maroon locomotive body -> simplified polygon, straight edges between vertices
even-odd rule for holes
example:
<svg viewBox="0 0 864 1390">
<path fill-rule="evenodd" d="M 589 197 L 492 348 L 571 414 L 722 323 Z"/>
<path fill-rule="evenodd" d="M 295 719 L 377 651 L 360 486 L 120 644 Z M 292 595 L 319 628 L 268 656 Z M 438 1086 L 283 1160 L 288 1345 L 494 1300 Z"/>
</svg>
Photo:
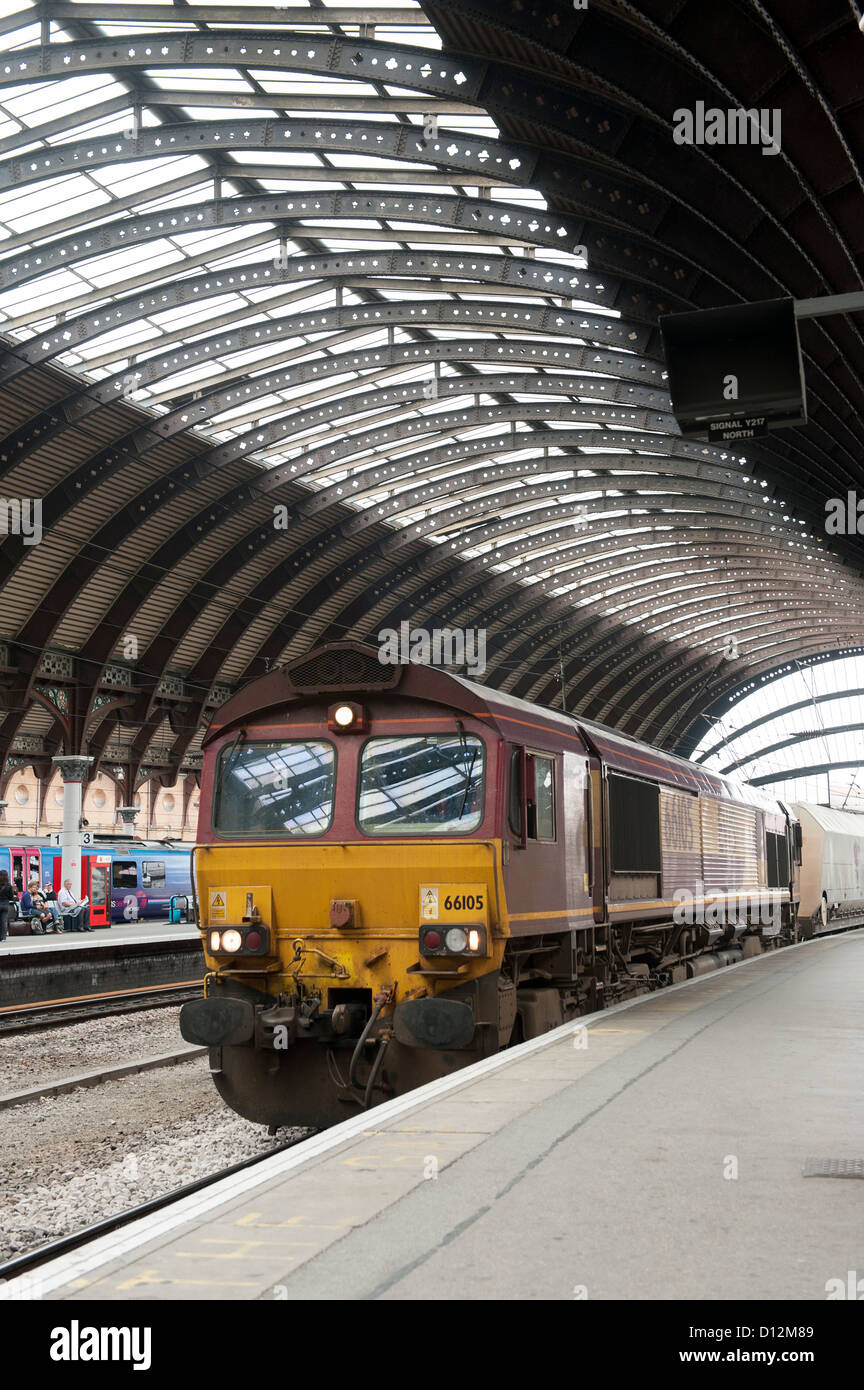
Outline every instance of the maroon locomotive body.
<svg viewBox="0 0 864 1390">
<path fill-rule="evenodd" d="M 335 643 L 249 684 L 221 708 L 206 737 L 195 874 L 200 922 L 209 969 L 207 998 L 184 1007 L 183 1036 L 209 1045 L 216 1084 L 235 1109 L 269 1123 L 330 1123 L 352 1105 L 372 1103 L 616 1000 L 730 963 L 793 936 L 796 886 L 796 821 L 783 807 L 754 791 L 572 715 L 541 708 L 425 665 L 382 666 L 374 649 Z"/>
</svg>

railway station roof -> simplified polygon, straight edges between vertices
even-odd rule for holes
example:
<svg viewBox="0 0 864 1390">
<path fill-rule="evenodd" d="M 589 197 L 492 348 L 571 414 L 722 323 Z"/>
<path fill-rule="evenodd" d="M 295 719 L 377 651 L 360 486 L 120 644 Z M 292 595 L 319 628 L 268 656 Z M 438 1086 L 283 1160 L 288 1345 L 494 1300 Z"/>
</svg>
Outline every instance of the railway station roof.
<svg viewBox="0 0 864 1390">
<path fill-rule="evenodd" d="M 562 669 L 567 707 L 669 748 L 691 751 L 731 692 L 774 671 L 864 649 L 860 538 L 825 534 L 825 503 L 862 483 L 862 315 L 803 323 L 810 426 L 734 447 L 682 440 L 669 407 L 657 322 L 661 313 L 728 302 L 851 291 L 860 285 L 863 128 L 859 77 L 864 46 L 854 5 L 770 0 L 707 7 L 699 0 L 595 0 L 583 11 L 566 0 L 428 0 L 424 3 L 169 4 L 11 2 L 0 11 L 0 492 L 12 533 L 12 499 L 24 499 L 21 526 L 0 545 L 0 769 L 83 749 L 128 781 L 197 767 L 201 734 L 213 710 L 240 682 L 325 640 L 374 637 L 391 626 L 486 628 L 488 682 L 523 697 L 560 705 Z M 701 103 L 781 112 L 782 147 L 676 144 L 675 111 Z M 27 500 L 41 502 L 41 543 L 26 533 Z"/>
</svg>

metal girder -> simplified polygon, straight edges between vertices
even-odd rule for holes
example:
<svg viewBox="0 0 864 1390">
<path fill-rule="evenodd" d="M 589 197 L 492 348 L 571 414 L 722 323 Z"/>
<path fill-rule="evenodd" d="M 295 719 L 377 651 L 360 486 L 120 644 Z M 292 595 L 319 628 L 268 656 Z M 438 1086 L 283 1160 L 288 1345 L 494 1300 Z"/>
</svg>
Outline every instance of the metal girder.
<svg viewBox="0 0 864 1390">
<path fill-rule="evenodd" d="M 619 391 L 628 393 L 635 404 L 663 408 L 669 398 L 661 388 L 659 368 L 639 357 L 562 344 L 511 339 L 506 342 L 463 339 L 402 344 L 388 344 L 292 365 L 280 371 L 271 371 L 217 395 L 223 408 L 255 398 L 260 385 L 267 392 L 326 381 L 331 377 L 390 368 L 428 366 L 443 362 L 529 365 L 546 371 L 565 368 L 580 373 L 588 368 L 604 375 L 593 378 L 592 394 L 620 401 Z M 104 405 L 116 403 L 119 376 L 89 387 L 55 404 L 8 436 L 0 455 L 0 477 L 12 459 L 19 464 L 49 439 Z M 90 479 L 102 477 L 104 457 L 124 447 L 124 439 L 139 455 L 146 451 L 147 439 L 161 440 L 193 426 L 200 406 L 209 415 L 209 397 L 202 393 L 202 399 L 138 426 L 89 459 Z M 244 456 L 249 445 L 241 438 L 207 449 L 201 456 L 212 469 Z M 136 383 L 140 372 L 148 382 L 178 370 L 175 353 L 168 359 L 147 359 L 135 368 Z M 287 427 L 276 422 L 255 433 L 265 448 L 286 436 Z M 474 378 L 481 391 L 492 378 L 481 373 Z M 449 379 L 441 376 L 439 389 L 446 394 Z M 658 387 L 635 384 L 657 377 Z M 351 389 L 363 390 L 362 377 Z M 542 394 L 543 377 L 538 375 L 538 391 Z M 283 321 L 279 321 L 283 336 L 289 336 Z"/>
<path fill-rule="evenodd" d="M 628 717 L 634 725 L 644 724 L 649 715 L 648 711 L 656 708 L 656 691 L 662 689 L 669 712 L 658 726 L 657 737 L 662 742 L 677 741 L 705 705 L 706 699 L 713 699 L 712 687 L 724 683 L 722 673 L 729 667 L 738 683 L 742 683 L 757 666 L 760 651 L 765 651 L 765 665 L 777 665 L 786 653 L 824 647 L 824 635 L 806 627 L 795 629 L 787 629 L 759 648 L 733 662 L 727 662 L 723 655 L 717 654 L 713 669 L 706 675 L 705 659 L 707 653 L 696 648 L 689 652 L 686 660 L 666 661 L 657 656 L 644 672 L 638 704 L 628 701 Z"/>
<path fill-rule="evenodd" d="M 484 610 L 479 591 L 475 589 L 470 594 L 461 594 L 454 601 L 446 617 L 448 625 L 457 620 L 455 614 L 460 611 L 472 615 L 472 621 L 482 620 L 489 624 L 499 624 L 516 631 L 511 641 L 498 650 L 492 661 L 507 661 L 508 655 L 518 644 L 520 629 L 513 612 L 503 614 L 501 610 Z M 593 695 L 600 693 L 595 683 L 596 679 L 591 669 L 593 660 L 593 643 L 585 644 L 584 635 L 596 622 L 596 611 L 590 607 L 582 607 L 570 618 L 570 640 L 579 639 L 578 656 L 574 657 Z M 652 638 L 680 648 L 682 644 L 674 632 L 647 635 Z M 632 624 L 627 629 L 628 639 L 640 640 L 645 634 L 645 626 Z M 531 650 L 536 649 L 537 634 L 536 627 L 531 636 Z M 715 626 L 727 627 L 725 611 Z M 689 605 L 699 611 L 702 603 L 688 600 Z M 795 609 L 795 618 L 801 618 L 802 610 L 800 604 Z M 745 606 L 753 601 L 748 594 L 741 601 Z M 534 589 L 524 592 L 529 603 Z M 612 616 L 620 626 L 620 614 L 616 612 Z M 617 636 L 620 645 L 621 637 L 619 625 Z M 512 571 L 501 577 L 510 579 Z M 616 684 L 620 690 L 620 681 L 616 676 Z M 737 599 L 732 606 L 737 608 Z M 491 589 L 494 579 L 487 588 Z"/>
<path fill-rule="evenodd" d="M 585 418 L 596 418 L 596 408 L 584 403 L 583 398 L 606 402 L 604 420 L 615 419 L 619 414 L 633 416 L 634 423 L 647 424 L 651 407 L 656 405 L 660 393 L 622 382 L 581 375 L 559 376 L 537 373 L 447 376 L 435 377 L 434 402 L 441 404 L 467 397 L 524 394 L 571 398 L 565 409 L 585 411 Z M 303 409 L 303 401 L 293 397 L 291 404 L 301 422 L 297 432 L 318 428 L 320 434 L 332 433 L 332 423 L 339 422 L 344 433 L 343 445 L 330 447 L 348 452 L 368 420 L 370 388 L 374 388 L 375 410 L 388 419 L 406 419 L 404 438 L 436 431 L 435 415 L 416 414 L 415 406 L 433 404 L 430 378 L 379 386 L 378 381 L 385 373 L 369 374 L 344 388 L 344 394 L 332 395 L 329 391 L 315 393 L 326 402 Z M 197 408 L 204 400 L 209 419 L 237 405 L 237 395 L 246 406 L 261 395 L 270 394 L 273 388 L 262 385 L 259 378 L 253 378 L 239 391 L 215 391 L 195 402 Z M 546 408 L 541 404 L 516 402 L 495 407 L 502 412 L 515 411 L 540 415 Z M 650 415 L 662 420 L 661 428 L 672 429 L 672 415 Z M 476 412 L 493 408 L 477 405 Z"/>
<path fill-rule="evenodd" d="M 605 688 L 614 683 L 616 696 L 620 695 L 622 684 L 620 672 L 623 665 L 627 671 L 628 711 L 638 723 L 640 703 L 649 698 L 656 703 L 656 690 L 663 688 L 677 694 L 683 684 L 689 681 L 691 668 L 696 671 L 695 679 L 700 679 L 699 672 L 704 675 L 704 664 L 707 654 L 704 643 L 697 644 L 662 638 L 653 642 L 644 657 L 636 659 L 634 653 L 644 646 L 644 632 L 638 628 L 628 627 L 624 636 L 619 629 L 614 641 L 580 641 L 578 653 L 567 657 L 565 666 L 572 665 L 570 695 L 576 704 L 588 699 L 602 706 Z M 659 678 L 668 662 L 663 652 L 670 649 L 675 652 L 673 662 L 676 674 L 664 673 L 669 677 L 666 683 Z M 604 676 L 597 669 L 614 650 L 615 668 L 608 668 Z M 728 669 L 727 663 L 720 652 L 716 658 Z M 532 641 L 531 650 L 537 650 L 537 636 Z M 634 691 L 640 695 L 640 699 L 633 700 Z"/>
<path fill-rule="evenodd" d="M 425 138 L 421 124 L 344 121 L 319 113 L 305 116 L 234 117 L 230 120 L 171 123 L 76 140 L 28 152 L 0 161 L 0 191 L 49 178 L 68 175 L 70 171 L 98 169 L 115 164 L 209 151 L 269 150 L 287 154 L 317 152 L 364 155 L 414 163 L 430 163 L 466 182 L 465 175 L 493 175 L 504 183 L 523 187 L 530 183 L 539 157 L 533 149 L 492 137 L 467 135 L 464 131 L 443 129 L 433 138 Z M 77 110 L 51 123 L 53 135 L 80 125 L 82 113 Z M 341 167 L 337 170 L 321 168 L 322 175 L 350 182 L 350 171 Z M 30 143 L 41 134 L 38 126 L 28 130 Z M 243 165 L 236 165 L 236 178 L 244 175 Z M 279 165 L 273 167 L 272 176 L 279 177 Z M 197 229 L 194 223 L 176 231 Z M 411 173 L 406 173 L 405 182 L 411 183 Z M 637 185 L 629 183 L 631 193 Z"/>
<path fill-rule="evenodd" d="M 362 12 L 355 7 L 329 7 L 319 10 L 297 6 L 271 4 L 243 6 L 240 13 L 244 22 L 265 24 L 275 29 L 296 24 L 313 25 L 357 24 L 403 28 L 430 24 L 426 14 L 419 8 L 364 5 Z M 53 21 L 72 20 L 94 20 L 115 24 L 129 18 L 142 25 L 170 22 L 216 24 L 235 21 L 226 5 L 187 4 L 179 11 L 174 4 L 152 4 L 127 11 L 128 7 L 109 3 L 92 3 L 88 0 L 66 3 L 62 0 L 50 0 L 49 7 L 41 12 Z M 11 30 L 30 22 L 41 13 L 38 9 L 32 13 L 7 16 L 0 25 L 0 33 Z"/>
<path fill-rule="evenodd" d="M 421 608 L 431 604 L 436 594 L 458 592 L 457 601 L 466 620 L 491 626 L 495 622 L 512 634 L 497 648 L 503 657 L 519 643 L 521 630 L 515 616 L 519 598 L 513 598 L 510 610 L 495 609 L 496 596 L 513 595 L 512 581 L 518 578 L 518 570 L 488 572 L 479 583 L 467 578 L 468 588 L 461 592 L 457 579 L 446 569 L 442 580 L 441 571 L 446 558 L 437 550 L 400 569 L 398 576 L 400 584 L 416 581 L 414 592 L 402 595 L 402 607 Z M 728 533 L 709 531 L 700 532 L 715 546 L 722 544 L 729 558 L 749 557 L 756 554 L 760 562 L 759 573 L 772 573 L 776 568 L 776 551 L 740 540 L 730 548 Z M 709 545 L 694 546 L 680 543 L 660 550 L 650 550 L 652 567 L 692 565 L 694 555 L 713 562 L 712 572 L 716 571 L 716 559 Z M 620 569 L 621 559 L 593 561 L 587 554 L 581 568 L 587 576 L 597 576 L 593 583 L 579 588 L 580 603 L 594 594 L 604 594 L 604 574 L 615 564 Z M 810 571 L 802 569 L 800 577 L 792 570 L 792 581 L 830 598 L 832 591 L 830 578 L 817 584 L 807 578 Z M 639 585 L 639 593 L 647 588 L 658 594 L 670 592 L 676 579 L 673 573 L 666 581 Z M 580 632 L 592 616 L 589 607 L 579 607 L 575 624 Z M 536 601 L 536 588 L 515 590 L 523 595 L 524 606 Z M 383 625 L 392 626 L 399 616 L 395 610 Z"/>
<path fill-rule="evenodd" d="M 411 454 L 402 451 L 417 438 L 434 433 L 446 436 L 503 423 L 560 422 L 585 423 L 604 420 L 603 408 L 570 401 L 469 407 L 411 417 L 401 414 L 381 427 L 361 433 L 348 431 L 341 445 L 312 447 L 291 476 L 298 479 L 308 476 L 323 477 L 332 470 L 363 469 L 317 492 L 309 505 L 312 512 L 330 506 L 334 497 L 360 497 L 407 477 L 458 460 L 479 459 L 491 453 L 573 447 L 608 449 L 617 445 L 617 432 L 585 429 L 513 431 L 498 436 L 476 436 Z M 570 455 L 563 457 L 549 454 L 547 471 L 575 466 L 581 456 L 587 459 L 580 467 L 597 467 L 599 462 L 590 455 Z M 614 412 L 628 423 L 660 427 L 655 414 L 624 408 Z M 628 466 L 629 455 L 623 455 L 603 466 Z M 382 461 L 398 450 L 398 456 L 389 463 Z"/>
<path fill-rule="evenodd" d="M 483 253 L 480 249 L 464 253 L 372 250 L 365 252 L 292 253 L 275 271 L 270 283 L 289 283 L 320 279 L 338 280 L 353 276 L 404 276 L 415 282 L 438 277 L 498 284 L 521 292 L 532 290 L 544 295 L 591 300 L 599 306 L 614 308 L 620 285 L 603 274 L 527 257 L 517 257 L 504 253 Z M 0 261 L 0 290 L 22 285 L 54 270 L 115 251 L 168 236 L 271 220 L 273 198 L 269 196 L 243 199 L 221 199 L 209 209 L 198 204 L 160 210 L 158 215 L 141 215 L 102 224 L 85 237 L 67 238 L 39 245 L 26 254 Z M 93 291 L 104 299 L 112 290 Z M 255 205 L 261 203 L 263 212 L 256 216 Z M 645 313 L 645 322 L 652 322 L 650 310 Z M 250 270 L 252 266 L 231 268 Z M 447 195 L 452 201 L 460 195 Z"/>
<path fill-rule="evenodd" d="M 802 700 L 789 703 L 775 708 L 769 713 L 738 727 L 726 738 L 704 749 L 695 760 L 705 762 L 708 758 L 719 755 L 723 748 L 759 728 L 805 709 L 812 709 L 814 705 L 825 704 L 840 700 L 864 697 L 864 688 L 849 688 L 843 690 L 814 695 Z M 759 755 L 770 750 L 763 747 Z"/>
<path fill-rule="evenodd" d="M 787 781 L 821 774 L 850 769 L 861 769 L 861 758 L 850 760 L 833 760 L 829 763 L 821 763 L 791 767 L 781 772 L 752 777 L 748 779 L 750 785 L 767 787 L 782 781 Z"/>
<path fill-rule="evenodd" d="M 627 469 L 644 477 L 647 490 L 653 486 L 650 458 L 643 471 L 642 457 L 636 453 L 611 454 L 602 451 L 621 447 L 626 450 L 633 436 L 621 431 L 558 429 L 545 433 L 513 430 L 509 434 L 471 437 L 412 454 L 404 454 L 391 463 L 375 465 L 375 455 L 369 459 L 370 467 L 318 491 L 301 510 L 301 515 L 312 515 L 348 497 L 359 499 L 409 479 L 418 478 L 418 484 L 361 511 L 345 528 L 347 534 L 356 534 L 378 520 L 408 513 L 448 493 L 492 486 L 508 478 L 518 479 L 581 469 Z M 642 485 L 639 479 L 615 477 L 603 482 L 593 478 L 561 480 L 567 490 L 590 492 L 604 487 L 620 489 L 623 495 Z M 548 439 L 548 448 L 581 448 L 587 452 L 542 456 Z M 494 456 L 528 452 L 541 456 L 501 463 Z M 486 507 L 507 506 L 507 496 L 493 493 L 485 497 Z M 442 530 L 433 513 L 424 529 L 426 534 Z M 537 412 L 542 419 L 567 419 L 565 412 Z M 458 477 L 439 471 L 458 464 L 464 466 Z M 399 432 L 393 429 L 394 447 L 402 443 Z M 605 510 L 615 506 L 615 498 L 608 498 Z M 465 471 L 467 465 L 476 463 L 479 471 Z M 454 428 L 471 428 L 470 419 Z M 297 477 L 313 470 L 298 467 Z M 470 413 L 457 412 L 455 420 Z M 530 408 L 525 408 L 525 417 L 531 418 Z M 423 475 L 432 470 L 438 470 L 428 478 Z M 587 504 L 596 511 L 597 503 Z M 491 455 L 492 461 L 480 467 Z"/>
<path fill-rule="evenodd" d="M 666 741 L 667 746 L 683 746 L 691 729 L 698 727 L 707 700 L 714 701 L 720 689 L 728 689 L 730 684 L 742 685 L 761 673 L 772 669 L 790 659 L 806 663 L 809 653 L 814 656 L 824 649 L 824 644 L 820 647 L 818 640 L 801 639 L 796 633 L 783 642 L 771 646 L 763 657 L 758 653 L 750 653 L 747 662 L 735 670 L 733 682 L 715 677 L 710 687 L 708 682 L 697 683 L 695 677 L 690 683 L 691 690 L 684 705 L 673 697 L 678 693 L 673 691 L 669 714 L 659 728 L 659 738 Z"/>
<path fill-rule="evenodd" d="M 354 566 L 354 569 L 358 569 L 359 566 L 360 568 L 360 564 L 356 564 L 356 566 Z M 347 579 L 350 575 L 343 575 L 343 577 Z M 222 573 L 224 573 L 224 567 L 222 567 Z M 239 546 L 241 542 L 240 541 Z M 278 569 L 278 567 L 275 568 Z"/>
<path fill-rule="evenodd" d="M 508 503 L 500 493 L 461 502 L 435 512 L 424 520 L 404 526 L 386 542 L 386 551 L 390 555 L 412 541 L 431 535 L 463 528 L 475 518 L 483 516 L 490 508 L 507 509 Z M 416 489 L 387 503 L 371 506 L 350 522 L 352 532 L 362 530 L 365 526 L 398 514 L 402 511 L 419 508 L 437 494 L 428 487 Z M 572 479 L 533 484 L 527 484 L 517 493 L 513 493 L 509 506 L 520 509 L 527 503 L 571 492 L 574 484 Z M 747 529 L 768 535 L 771 531 L 769 523 L 758 521 L 757 508 L 750 508 L 751 516 L 730 507 L 726 516 L 716 524 L 735 526 L 747 521 Z M 669 492 L 670 511 L 664 514 L 664 525 L 693 525 L 696 514 L 681 510 L 681 495 Z M 629 523 L 623 519 L 620 526 L 647 526 L 645 519 L 632 518 Z M 527 463 L 522 472 L 561 471 L 561 464 L 553 471 L 551 459 L 549 469 L 532 469 Z M 490 484 L 498 480 L 498 473 L 490 464 L 489 471 Z M 471 540 L 463 535 L 460 543 L 471 545 Z"/>
<path fill-rule="evenodd" d="M 748 764 L 785 749 L 847 733 L 864 731 L 864 722 L 855 722 L 815 729 L 797 731 L 783 739 L 760 747 L 757 751 L 737 758 L 719 770 L 722 775 L 731 775 Z M 737 734 L 733 732 L 728 740 L 730 754 L 732 751 L 731 744 L 735 741 Z"/>
<path fill-rule="evenodd" d="M 184 67 L 222 67 L 285 70 L 364 81 L 376 80 L 438 96 L 460 97 L 475 103 L 487 72 L 487 63 L 449 59 L 440 52 L 361 38 L 347 38 L 290 31 L 276 35 L 232 29 L 228 31 L 170 31 L 125 37 L 107 36 L 72 43 L 56 42 L 8 51 L 0 65 L 0 88 L 95 72 Z"/>
<path fill-rule="evenodd" d="M 796 655 L 794 662 L 783 665 L 764 663 L 747 672 L 744 680 L 727 681 L 715 695 L 710 705 L 696 717 L 681 741 L 682 756 L 692 757 L 697 745 L 705 734 L 709 732 L 719 718 L 729 714 L 732 706 L 745 692 L 742 687 L 751 688 L 757 677 L 764 683 L 789 674 L 797 667 L 811 667 L 844 657 L 864 655 L 864 644 L 838 647 L 832 650 L 823 649 Z M 864 694 L 864 690 L 856 688 L 825 695 L 816 695 L 816 704 L 835 698 L 841 699 Z M 711 749 L 702 754 L 703 759 L 717 750 Z M 807 699 L 802 705 L 812 705 L 813 699 Z M 760 724 L 776 717 L 772 713 Z M 738 732 L 747 732 L 747 726 Z"/>
<path fill-rule="evenodd" d="M 644 550 L 645 537 L 634 535 L 630 544 L 621 545 L 620 538 L 610 535 L 604 546 L 601 528 L 581 527 L 574 536 L 574 523 L 553 513 L 544 525 L 531 535 L 485 553 L 480 559 L 491 565 L 518 559 L 508 573 L 520 580 L 527 574 L 540 574 L 552 564 L 558 573 L 565 573 L 577 561 L 583 582 L 578 589 L 580 597 L 615 593 L 616 581 L 624 589 L 637 593 L 645 591 L 660 593 L 673 586 L 662 578 L 664 567 L 687 566 L 687 582 L 702 574 L 713 575 L 717 569 L 717 556 L 710 543 L 693 544 L 693 532 L 671 544 L 662 545 L 654 538 L 648 550 Z M 740 573 L 743 581 L 762 570 L 773 575 L 776 568 L 776 549 L 765 545 L 759 547 L 748 545 L 746 536 L 735 546 L 729 547 L 727 535 L 699 529 L 699 541 L 705 535 L 723 543 L 725 559 L 733 562 L 730 572 Z M 789 571 L 794 581 L 799 570 L 807 572 L 803 565 L 793 564 Z M 642 578 L 657 571 L 661 579 Z"/>
<path fill-rule="evenodd" d="M 466 303 L 438 300 L 424 303 L 383 301 L 377 303 L 341 306 L 297 314 L 290 319 L 291 332 L 298 337 L 356 327 L 379 328 L 391 323 L 426 328 L 444 324 L 484 328 L 488 331 L 515 330 L 580 337 L 632 352 L 644 352 L 651 332 L 644 326 L 627 326 L 617 319 L 600 314 L 531 304 Z M 223 295 L 237 294 L 280 283 L 281 272 L 274 265 L 255 264 L 183 279 L 161 289 L 110 302 L 92 312 L 71 316 L 56 327 L 19 344 L 0 363 L 0 384 L 5 384 L 28 366 L 39 365 L 90 340 L 147 317 Z M 249 317 L 253 307 L 247 304 L 231 317 Z M 113 355 L 129 357 L 128 348 Z M 172 334 L 166 334 L 160 341 L 170 341 Z"/>
<path fill-rule="evenodd" d="M 592 621 L 600 621 L 612 632 L 620 639 L 620 631 L 613 623 L 609 623 L 605 620 L 598 620 L 596 619 Z M 571 609 L 564 605 L 560 605 L 561 612 L 572 622 L 574 616 Z M 312 595 L 308 604 L 308 609 L 313 613 L 318 601 L 318 595 Z M 263 599 L 272 601 L 272 588 L 269 584 Z M 272 655 L 278 655 L 278 648 L 270 643 L 267 650 Z M 679 643 L 679 650 L 684 656 L 688 652 L 688 648 Z M 531 594 L 525 591 L 524 597 L 526 602 L 531 602 Z M 357 570 L 357 562 L 354 563 L 351 569 Z M 258 656 L 264 656 L 264 649 L 261 650 Z M 364 599 L 364 607 L 367 606 L 367 600 Z M 645 645 L 645 639 L 642 638 L 642 644 Z M 334 635 L 339 635 L 337 631 Z"/>
<path fill-rule="evenodd" d="M 571 394 L 577 383 L 579 394 L 614 402 L 622 402 L 628 398 L 649 398 L 655 394 L 640 388 L 597 378 L 555 378 L 513 374 L 479 377 L 440 377 L 438 400 L 445 404 L 448 396 L 462 399 L 467 395 L 487 394 L 521 392 L 536 394 Z M 27 442 L 42 447 L 49 439 L 61 436 L 68 425 L 56 412 L 54 418 L 45 415 L 32 429 L 30 421 L 23 434 L 13 435 L 0 448 L 0 459 L 18 469 L 30 457 Z M 328 425 L 355 408 L 356 396 L 336 398 L 324 408 L 306 411 L 298 410 L 292 418 L 299 432 L 318 424 Z M 414 405 L 427 400 L 423 393 L 423 383 L 412 382 L 375 392 L 383 407 L 400 406 L 399 418 Z M 275 466 L 255 482 L 252 490 L 266 496 L 291 476 L 288 465 Z M 440 430 L 440 424 L 435 418 L 416 413 L 405 419 L 404 438 Z M 501 418 L 518 410 L 521 418 L 541 417 L 545 414 L 543 404 L 531 405 L 497 406 Z M 584 418 L 593 410 L 589 405 L 581 408 L 575 403 L 562 407 Z M 468 411 L 446 415 L 447 422 L 466 416 Z M 91 487 L 94 474 L 90 473 L 91 461 L 84 465 Z M 350 432 L 345 448 L 350 448 L 349 440 L 358 436 Z M 362 428 L 363 421 L 354 423 L 353 430 Z M 6 470 L 0 461 L 0 476 Z M 63 416 L 69 414 L 64 402 Z M 476 407 L 478 413 L 488 407 Z"/>
<path fill-rule="evenodd" d="M 545 103 L 540 103 L 543 107 L 543 111 L 542 115 L 543 121 L 549 120 L 551 114 L 549 108 L 549 101 L 545 101 Z M 358 54 L 354 52 L 352 60 L 355 68 L 358 66 L 357 62 Z M 572 111 L 568 109 L 567 114 L 568 120 L 572 121 Z M 508 96 L 513 96 L 513 89 L 509 89 L 507 93 Z M 558 113 L 557 117 L 554 117 L 553 123 L 560 117 L 560 113 Z M 89 60 L 85 57 L 85 62 Z"/>
<path fill-rule="evenodd" d="M 490 76 L 490 63 L 464 58 L 452 59 L 439 51 L 357 38 L 313 35 L 289 31 L 275 36 L 234 30 L 217 32 L 164 32 L 126 38 L 97 38 L 74 43 L 53 43 L 10 51 L 0 66 L 0 88 L 53 80 L 72 74 L 142 68 L 221 67 L 284 70 L 364 81 L 377 81 L 435 96 L 461 99 L 473 105 L 486 104 L 481 95 Z M 576 138 L 588 131 L 609 157 L 613 157 L 629 124 L 628 118 L 594 98 L 536 81 L 519 69 L 495 65 L 496 72 L 507 71 L 507 83 L 496 82 L 497 99 L 513 112 L 529 112 L 536 123 L 552 127 L 563 125 Z"/>
</svg>

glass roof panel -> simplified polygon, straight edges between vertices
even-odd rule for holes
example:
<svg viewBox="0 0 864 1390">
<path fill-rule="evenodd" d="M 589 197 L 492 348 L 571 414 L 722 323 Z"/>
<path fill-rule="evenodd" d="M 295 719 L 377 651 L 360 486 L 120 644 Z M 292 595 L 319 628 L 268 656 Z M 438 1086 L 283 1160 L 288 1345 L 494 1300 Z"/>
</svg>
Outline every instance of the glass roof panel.
<svg viewBox="0 0 864 1390">
<path fill-rule="evenodd" d="M 201 441 L 227 441 L 262 470 L 289 464 L 312 491 L 346 483 L 344 501 L 362 511 L 374 507 L 393 530 L 429 520 L 422 532 L 432 544 L 450 543 L 529 585 L 551 577 L 568 600 L 697 646 L 716 644 L 728 629 L 726 602 L 755 579 L 751 571 L 713 568 L 707 546 L 725 545 L 732 522 L 758 555 L 759 575 L 770 576 L 782 541 L 800 569 L 820 569 L 812 604 L 845 597 L 839 564 L 818 553 L 817 540 L 783 517 L 743 458 L 707 448 L 694 463 L 657 391 L 663 380 L 637 350 L 640 330 L 623 322 L 610 276 L 592 270 L 579 250 L 576 222 L 549 211 L 546 196 L 519 177 L 526 153 L 462 92 L 461 74 L 431 91 L 390 57 L 397 48 L 428 52 L 431 71 L 444 72 L 440 39 L 413 0 L 378 0 L 393 19 L 368 27 L 365 0 L 274 6 L 271 23 L 245 23 L 251 0 L 224 4 L 222 19 L 199 19 L 194 4 L 149 17 L 145 3 L 109 22 L 88 15 L 88 0 L 74 0 L 82 18 L 50 24 L 50 42 L 66 52 L 71 70 L 61 78 L 0 86 L 0 243 L 0 328 L 35 362 L 56 361 L 80 374 L 83 390 L 108 381 L 117 394 L 188 429 L 190 397 Z M 225 36 L 209 60 L 201 43 L 187 66 L 140 46 L 140 64 L 74 71 L 89 38 L 141 33 Z M 345 77 L 311 59 L 326 35 L 328 53 L 379 43 L 378 64 L 357 63 Z M 39 42 L 31 6 L 0 0 L 0 17 L 20 11 L 21 25 L 0 36 L 7 53 Z M 275 31 L 286 35 L 281 67 L 258 55 Z M 292 67 L 290 26 L 304 17 Z"/>
<path fill-rule="evenodd" d="M 781 800 L 810 801 L 864 811 L 864 654 L 857 649 L 848 655 L 826 658 L 809 665 L 792 662 L 779 674 L 755 680 L 720 713 L 713 716 L 713 730 L 700 741 L 693 757 L 717 771 L 731 771 L 747 780 L 757 780 Z"/>
</svg>

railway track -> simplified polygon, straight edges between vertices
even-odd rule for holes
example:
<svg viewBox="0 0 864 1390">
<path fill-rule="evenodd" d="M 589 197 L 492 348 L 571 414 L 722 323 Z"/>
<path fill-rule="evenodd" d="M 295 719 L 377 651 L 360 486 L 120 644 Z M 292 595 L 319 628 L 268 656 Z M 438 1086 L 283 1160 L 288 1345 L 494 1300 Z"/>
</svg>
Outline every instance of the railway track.
<svg viewBox="0 0 864 1390">
<path fill-rule="evenodd" d="M 274 1155 L 304 1142 L 312 1136 L 308 1134 L 274 1146 L 263 1153 L 240 1161 L 103 1220 L 16 1257 L 0 1266 L 0 1285 L 12 1279 L 31 1272 L 47 1262 L 80 1248 L 97 1239 L 167 1207 L 224 1179 L 255 1166 Z"/>
<path fill-rule="evenodd" d="M 0 1110 L 72 1092 L 80 1088 L 88 1088 L 148 1071 L 179 1064 L 205 1054 L 207 1049 L 202 1047 L 186 1046 L 181 1049 L 112 1066 L 108 1066 L 89 1072 L 76 1074 L 26 1090 L 0 1095 Z"/>
<path fill-rule="evenodd" d="M 134 987 L 130 989 L 74 996 L 57 1000 L 0 1007 L 0 1037 L 18 1034 L 149 1009 L 177 1005 L 200 996 L 202 989 L 201 980 L 190 980 L 176 983 Z"/>
</svg>

